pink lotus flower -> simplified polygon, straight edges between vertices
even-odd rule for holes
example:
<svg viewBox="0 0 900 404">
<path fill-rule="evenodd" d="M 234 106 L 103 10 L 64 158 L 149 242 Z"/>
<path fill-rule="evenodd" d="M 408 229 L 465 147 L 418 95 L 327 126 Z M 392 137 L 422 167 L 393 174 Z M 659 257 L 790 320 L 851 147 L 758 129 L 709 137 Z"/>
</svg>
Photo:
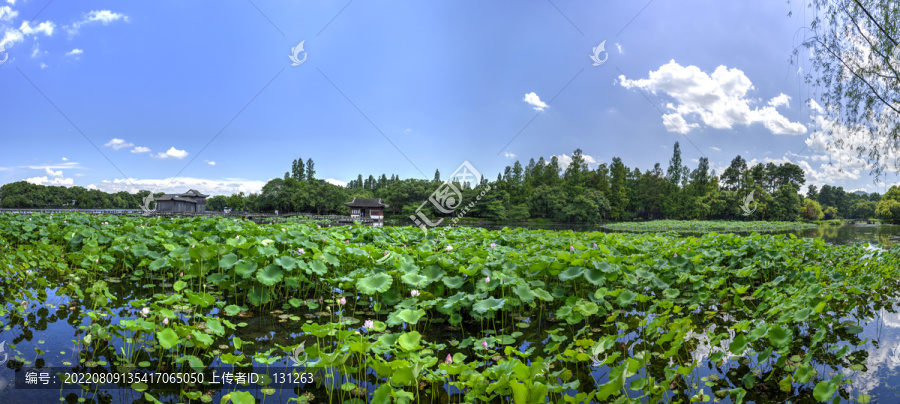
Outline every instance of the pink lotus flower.
<svg viewBox="0 0 900 404">
<path fill-rule="evenodd" d="M 344 305 L 346 304 L 346 300 L 345 297 L 341 297 L 340 301 L 339 302 L 340 305 Z"/>
<path fill-rule="evenodd" d="M 367 329 L 365 330 L 370 330 L 374 329 L 374 321 L 372 320 L 366 320 L 364 323 L 363 328 Z"/>
<path fill-rule="evenodd" d="M 403 248 L 407 248 L 407 247 L 404 243 Z"/>
<path fill-rule="evenodd" d="M 448 354 L 445 361 L 447 364 L 451 364 L 453 363 L 452 358 L 450 354 Z"/>
<path fill-rule="evenodd" d="M 303 248 L 298 248 L 298 253 L 300 254 L 304 254 L 305 252 Z"/>
<path fill-rule="evenodd" d="M 235 238 L 235 239 L 239 239 L 240 235 L 236 235 Z"/>
<path fill-rule="evenodd" d="M 677 258 L 678 257 L 677 253 L 674 253 L 674 258 Z"/>
<path fill-rule="evenodd" d="M 597 248 L 597 244 L 595 243 L 593 243 L 593 248 Z"/>
<path fill-rule="evenodd" d="M 540 245 L 539 249 L 543 249 L 543 245 Z"/>
<path fill-rule="evenodd" d="M 491 243 L 490 246 L 491 250 L 492 249 L 496 247 L 496 244 L 495 243 Z"/>
<path fill-rule="evenodd" d="M 326 241 L 325 238 L 322 238 L 322 241 L 325 242 Z"/>
<path fill-rule="evenodd" d="M 420 294 L 419 290 L 413 290 L 410 292 L 412 297 L 418 297 Z"/>
<path fill-rule="evenodd" d="M 489 276 L 485 278 L 485 283 L 489 283 L 490 282 L 490 278 Z"/>
<path fill-rule="evenodd" d="M 482 345 L 483 348 L 487 349 L 488 345 L 486 341 L 487 340 L 483 340 Z"/>
<path fill-rule="evenodd" d="M 452 250 L 453 248 L 453 247 L 448 245 L 446 248 L 446 252 L 447 250 L 448 252 Z"/>
<path fill-rule="evenodd" d="M 150 313 L 150 309 L 148 307 L 144 307 L 141 311 L 142 315 L 145 316 L 149 314 Z"/>
<path fill-rule="evenodd" d="M 570 246 L 570 251 L 574 251 L 575 247 L 574 249 L 574 246 Z"/>
<path fill-rule="evenodd" d="M 321 226 L 319 225 L 317 225 L 317 229 L 321 229 Z"/>
<path fill-rule="evenodd" d="M 163 323 L 164 325 L 168 325 L 169 324 L 169 320 L 166 316 L 166 318 L 164 318 Z"/>
</svg>

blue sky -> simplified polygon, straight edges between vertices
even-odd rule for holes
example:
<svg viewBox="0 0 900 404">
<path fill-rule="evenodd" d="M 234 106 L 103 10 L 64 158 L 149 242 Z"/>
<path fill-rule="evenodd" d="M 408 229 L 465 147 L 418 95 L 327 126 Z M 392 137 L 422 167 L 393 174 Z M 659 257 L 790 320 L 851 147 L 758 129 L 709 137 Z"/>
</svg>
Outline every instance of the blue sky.
<svg viewBox="0 0 900 404">
<path fill-rule="evenodd" d="M 674 141 L 680 141 L 688 165 L 705 156 L 719 169 L 738 154 L 750 162 L 791 161 L 805 169 L 808 183 L 883 192 L 885 183 L 874 184 L 866 164 L 852 153 L 828 146 L 835 140 L 819 130 L 833 123 L 821 116 L 814 89 L 803 82 L 800 72 L 811 67 L 804 57 L 797 66 L 789 63 L 790 52 L 799 44 L 798 29 L 809 24 L 802 7 L 780 1 L 744 2 L 654 0 L 647 2 L 505 1 L 416 2 L 241 0 L 228 2 L 163 0 L 152 2 L 0 0 L 0 61 L 0 141 L 0 184 L 23 180 L 37 183 L 94 187 L 107 191 L 148 189 L 175 193 L 191 188 L 215 194 L 258 191 L 267 180 L 284 175 L 294 158 L 314 159 L 318 177 L 337 183 L 353 180 L 358 173 L 431 179 L 436 168 L 446 175 L 466 160 L 491 180 L 513 161 L 557 155 L 565 162 L 575 148 L 582 148 L 592 168 L 617 156 L 629 166 L 648 169 L 658 162 L 667 167 Z M 293 66 L 289 55 L 302 40 L 301 64 Z M 603 40 L 605 52 L 596 54 L 603 63 L 595 66 L 591 56 Z M 896 172 L 888 172 L 887 187 L 896 181 Z"/>
</svg>

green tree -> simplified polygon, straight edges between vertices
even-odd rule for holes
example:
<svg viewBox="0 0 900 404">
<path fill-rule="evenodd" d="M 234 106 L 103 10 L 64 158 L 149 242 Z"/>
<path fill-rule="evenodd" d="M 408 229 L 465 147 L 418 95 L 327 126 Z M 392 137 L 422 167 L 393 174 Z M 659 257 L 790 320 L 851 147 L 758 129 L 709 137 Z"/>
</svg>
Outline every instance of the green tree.
<svg viewBox="0 0 900 404">
<path fill-rule="evenodd" d="M 876 211 L 877 218 L 887 223 L 896 224 L 900 224 L 900 186 L 894 185 L 882 197 L 880 202 L 878 204 Z"/>
<path fill-rule="evenodd" d="M 614 157 L 612 161 L 611 172 L 610 195 L 611 217 L 615 220 L 621 220 L 624 216 L 626 207 L 628 203 L 626 184 L 626 177 L 628 174 L 628 170 L 619 157 Z"/>
<path fill-rule="evenodd" d="M 801 215 L 804 219 L 813 221 L 820 220 L 824 219 L 824 213 L 820 204 L 816 201 L 810 198 L 805 198 L 803 202 L 803 206 L 801 210 Z"/>
</svg>

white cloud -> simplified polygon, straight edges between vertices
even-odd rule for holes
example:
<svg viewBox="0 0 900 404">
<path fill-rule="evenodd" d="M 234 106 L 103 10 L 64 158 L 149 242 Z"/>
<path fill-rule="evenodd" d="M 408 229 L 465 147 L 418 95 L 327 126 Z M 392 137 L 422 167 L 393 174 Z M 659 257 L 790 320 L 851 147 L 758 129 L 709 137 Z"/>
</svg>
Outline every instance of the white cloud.
<svg viewBox="0 0 900 404">
<path fill-rule="evenodd" d="M 51 21 L 47 21 L 39 23 L 37 27 L 31 27 L 29 21 L 23 21 L 19 29 L 24 35 L 36 35 L 41 32 L 47 36 L 52 36 L 53 32 L 55 28 L 55 24 Z"/>
<path fill-rule="evenodd" d="M 83 50 L 78 48 L 76 48 L 66 53 L 67 56 L 74 55 L 78 55 L 83 54 Z"/>
<path fill-rule="evenodd" d="M 61 170 L 57 171 L 53 171 L 53 170 L 49 168 L 45 168 L 45 172 L 49 175 L 53 177 L 60 177 L 64 174 L 63 173 Z"/>
<path fill-rule="evenodd" d="M 105 144 L 105 146 L 110 147 L 111 147 L 116 150 L 122 149 L 123 148 L 130 147 L 134 146 L 133 143 L 129 143 L 122 139 L 116 138 L 112 138 L 109 142 Z"/>
<path fill-rule="evenodd" d="M 621 54 L 623 53 L 623 49 L 621 44 L 619 43 L 615 43 L 615 45 L 619 53 Z"/>
<path fill-rule="evenodd" d="M 555 155 L 557 158 L 559 166 L 563 171 L 568 168 L 572 161 L 572 157 L 565 154 Z M 584 154 L 581 155 L 590 168 L 590 165 L 595 165 L 599 162 L 592 156 Z"/>
<path fill-rule="evenodd" d="M 39 66 L 41 69 L 45 69 L 49 66 L 45 63 L 41 62 Z"/>
<path fill-rule="evenodd" d="M 517 155 L 513 153 L 509 152 L 504 152 L 504 156 L 508 158 L 513 158 L 517 157 Z"/>
<path fill-rule="evenodd" d="M 540 100 L 539 96 L 534 92 L 526 94 L 523 100 L 530 105 L 537 111 L 542 111 L 548 107 L 549 105 Z"/>
<path fill-rule="evenodd" d="M 619 75 L 618 84 L 628 89 L 632 88 L 650 91 L 655 94 L 661 92 L 673 98 L 676 102 L 665 107 L 672 112 L 663 116 L 665 126 L 670 132 L 687 133 L 700 126 L 698 122 L 688 122 L 687 118 L 698 118 L 704 125 L 717 129 L 732 129 L 734 125 L 748 126 L 755 123 L 760 123 L 773 134 L 779 135 L 783 134 L 796 135 L 806 133 L 806 127 L 800 123 L 792 122 L 782 115 L 771 105 L 751 108 L 751 104 L 756 102 L 747 96 L 749 91 L 755 89 L 748 77 L 739 69 L 720 66 L 711 74 L 707 74 L 695 66 L 682 66 L 673 60 L 650 73 L 647 79 L 628 80 L 624 75 Z M 773 102 L 778 103 L 784 101 L 780 96 L 773 98 Z"/>
<path fill-rule="evenodd" d="M 778 107 L 783 105 L 789 107 L 789 101 L 791 97 L 783 93 L 782 93 L 777 96 L 771 99 L 768 104 L 773 107 Z"/>
<path fill-rule="evenodd" d="M 64 161 L 68 161 L 68 158 L 64 157 L 63 156 L 61 160 Z"/>
<path fill-rule="evenodd" d="M 32 58 L 36 58 L 40 56 L 45 55 L 48 53 L 47 51 L 41 52 L 40 48 L 39 43 L 35 42 L 34 47 L 33 46 Z"/>
<path fill-rule="evenodd" d="M 70 186 L 74 185 L 74 180 L 71 178 L 65 178 L 62 171 L 53 171 L 50 167 L 45 167 L 44 170 L 47 175 L 45 176 L 26 178 L 25 181 L 31 183 L 39 185 L 66 186 Z"/>
<path fill-rule="evenodd" d="M 55 177 L 51 179 L 46 176 L 39 177 L 35 177 L 27 178 L 23 181 L 38 185 L 59 186 L 64 186 L 69 187 L 74 185 L 74 179 L 72 178 Z"/>
<path fill-rule="evenodd" d="M 16 1 L 17 0 L 6 0 L 8 4 L 9 3 L 11 5 L 15 5 Z"/>
<path fill-rule="evenodd" d="M 184 150 L 179 150 L 173 147 L 172 147 L 164 153 L 161 152 L 157 154 L 150 156 L 152 157 L 161 159 L 172 158 L 181 159 L 187 156 L 189 153 Z"/>
<path fill-rule="evenodd" d="M 138 146 L 136 147 L 134 147 L 131 151 L 131 153 L 146 153 L 151 151 L 152 150 L 146 147 Z"/>
<path fill-rule="evenodd" d="M 808 102 L 809 107 L 815 112 L 820 113 L 824 113 L 824 108 L 820 105 L 814 100 L 810 99 Z"/>
<path fill-rule="evenodd" d="M 77 34 L 80 28 L 85 25 L 95 23 L 101 23 L 104 25 L 108 25 L 109 23 L 121 20 L 128 22 L 129 18 L 123 14 L 113 12 L 109 10 L 94 10 L 84 15 L 82 19 L 73 23 L 70 25 L 65 27 L 68 33 L 71 35 Z"/>
<path fill-rule="evenodd" d="M 9 48 L 9 45 L 14 45 L 15 43 L 23 41 L 24 37 L 20 31 L 13 29 L 7 29 L 4 33 L 3 39 L 0 39 L 0 47 L 4 47 L 8 52 Z"/>
<path fill-rule="evenodd" d="M 348 182 L 346 182 L 331 178 L 327 178 L 329 179 L 325 179 L 325 182 L 335 185 L 343 187 L 346 187 L 347 183 Z"/>
<path fill-rule="evenodd" d="M 186 177 L 177 177 L 178 178 L 146 179 L 138 179 L 134 178 L 124 179 L 105 180 L 88 186 L 89 189 L 99 189 L 105 192 L 115 192 L 124 191 L 132 193 L 142 190 L 149 190 L 153 192 L 178 193 L 187 191 L 189 189 L 196 189 L 203 193 L 213 195 L 229 195 L 242 192 L 246 194 L 260 192 L 266 181 L 251 180 L 236 178 L 209 179 Z"/>
<path fill-rule="evenodd" d="M 209 160 L 205 160 L 206 163 L 212 166 L 215 166 L 217 162 Z"/>
<path fill-rule="evenodd" d="M 8 6 L 2 6 L 4 7 L 0 7 L 0 21 L 10 21 L 18 15 L 18 11 L 12 10 L 12 8 Z"/>
<path fill-rule="evenodd" d="M 720 152 L 721 150 L 720 148 L 711 146 L 708 148 L 717 152 Z"/>
<path fill-rule="evenodd" d="M 31 165 L 19 166 L 19 168 L 23 168 L 36 170 L 57 169 L 85 169 L 77 162 L 65 162 L 63 163 L 52 164 L 40 165 Z"/>
</svg>

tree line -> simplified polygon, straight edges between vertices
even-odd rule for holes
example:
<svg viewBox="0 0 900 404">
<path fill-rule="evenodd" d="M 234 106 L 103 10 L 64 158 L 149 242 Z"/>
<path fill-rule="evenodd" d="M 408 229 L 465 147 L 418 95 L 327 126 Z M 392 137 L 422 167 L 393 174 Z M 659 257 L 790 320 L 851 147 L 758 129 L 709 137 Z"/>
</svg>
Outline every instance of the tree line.
<svg viewBox="0 0 900 404">
<path fill-rule="evenodd" d="M 465 215 L 495 221 L 543 220 L 573 222 L 623 221 L 661 219 L 775 220 L 779 221 L 880 218 L 889 222 L 900 223 L 900 187 L 892 187 L 883 199 L 878 193 L 859 194 L 829 185 L 809 187 L 805 196 L 798 191 L 806 183 L 802 168 L 792 163 L 770 163 L 750 165 L 739 155 L 719 175 L 711 168 L 707 158 L 700 158 L 693 169 L 683 161 L 679 143 L 675 142 L 671 158 L 665 171 L 659 163 L 647 171 L 627 166 L 617 157 L 590 170 L 581 149 L 574 150 L 570 164 L 563 167 L 557 157 L 532 159 L 524 166 L 519 160 L 507 167 L 492 181 L 485 178 L 472 186 L 460 186 L 460 198 L 454 198 L 454 207 L 465 206 L 476 200 L 482 191 L 490 187 Z M 227 207 L 235 211 L 264 212 L 313 212 L 319 214 L 349 214 L 349 209 L 343 204 L 355 198 L 380 198 L 387 204 L 386 215 L 408 220 L 420 208 L 430 217 L 448 216 L 431 203 L 424 203 L 444 183 L 438 170 L 432 179 L 401 179 L 396 175 L 359 175 L 343 188 L 316 178 L 314 161 L 300 158 L 292 161 L 291 170 L 265 184 L 259 193 L 220 195 L 207 199 L 207 211 L 222 211 Z M 149 191 L 110 194 L 78 187 L 50 187 L 18 182 L 0 186 L 0 207 L 16 207 L 137 208 Z"/>
</svg>

